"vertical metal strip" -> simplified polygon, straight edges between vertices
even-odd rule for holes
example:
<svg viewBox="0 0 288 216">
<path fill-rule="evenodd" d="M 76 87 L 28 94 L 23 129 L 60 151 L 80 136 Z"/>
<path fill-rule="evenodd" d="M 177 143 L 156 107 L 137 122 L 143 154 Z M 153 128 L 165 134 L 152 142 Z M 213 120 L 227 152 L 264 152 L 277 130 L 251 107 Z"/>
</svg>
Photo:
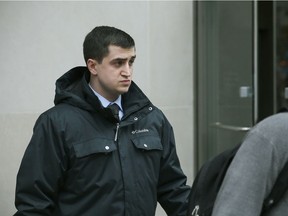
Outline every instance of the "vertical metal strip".
<svg viewBox="0 0 288 216">
<path fill-rule="evenodd" d="M 277 14 L 276 7 L 277 1 L 273 1 L 272 6 L 272 23 L 273 21 L 272 28 L 273 33 L 272 39 L 273 53 L 273 57 L 272 62 L 273 66 L 273 112 L 276 113 L 278 108 L 277 107 L 277 71 L 276 67 L 277 55 L 277 41 L 276 37 L 277 31 L 276 33 L 277 27 L 277 16 L 276 18 Z"/>
<path fill-rule="evenodd" d="M 257 121 L 259 113 L 258 112 L 258 70 L 258 2 L 259 1 L 255 0 L 253 2 L 253 37 L 253 64 L 254 66 L 253 71 L 254 71 L 253 75 L 254 75 L 253 80 L 254 98 L 253 96 L 254 102 L 254 123 L 253 121 L 254 125 Z"/>
</svg>

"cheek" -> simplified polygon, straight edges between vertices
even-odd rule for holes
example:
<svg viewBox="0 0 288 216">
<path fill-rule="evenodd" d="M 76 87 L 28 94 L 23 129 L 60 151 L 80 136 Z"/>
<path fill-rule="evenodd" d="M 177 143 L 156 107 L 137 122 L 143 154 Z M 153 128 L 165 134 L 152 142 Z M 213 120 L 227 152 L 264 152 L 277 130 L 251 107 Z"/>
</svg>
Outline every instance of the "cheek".
<svg viewBox="0 0 288 216">
<path fill-rule="evenodd" d="M 107 71 L 107 74 L 106 72 L 103 78 L 106 83 L 112 85 L 117 82 L 118 82 L 119 78 L 119 73 L 118 73 L 115 71 Z"/>
<path fill-rule="evenodd" d="M 131 68 L 130 73 L 131 77 L 133 75 L 134 69 L 135 68 Z"/>
</svg>

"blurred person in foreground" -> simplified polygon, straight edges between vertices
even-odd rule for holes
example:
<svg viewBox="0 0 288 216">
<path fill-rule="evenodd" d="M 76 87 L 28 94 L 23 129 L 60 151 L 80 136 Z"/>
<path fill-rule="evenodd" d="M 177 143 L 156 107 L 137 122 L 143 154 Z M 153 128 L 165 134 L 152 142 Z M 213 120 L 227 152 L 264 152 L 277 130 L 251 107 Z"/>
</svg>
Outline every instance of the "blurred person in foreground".
<svg viewBox="0 0 288 216">
<path fill-rule="evenodd" d="M 284 192 L 283 197 L 267 212 L 261 214 L 264 201 L 271 191 L 278 176 L 288 160 L 288 117 L 287 108 L 279 113 L 268 117 L 256 124 L 249 132 L 244 139 L 240 147 L 230 165 L 225 176 L 215 202 L 213 210 L 212 216 L 256 216 L 260 215 L 271 216 L 283 216 L 288 214 L 288 191 Z M 269 204 L 273 204 L 273 200 L 269 200 Z"/>
</svg>

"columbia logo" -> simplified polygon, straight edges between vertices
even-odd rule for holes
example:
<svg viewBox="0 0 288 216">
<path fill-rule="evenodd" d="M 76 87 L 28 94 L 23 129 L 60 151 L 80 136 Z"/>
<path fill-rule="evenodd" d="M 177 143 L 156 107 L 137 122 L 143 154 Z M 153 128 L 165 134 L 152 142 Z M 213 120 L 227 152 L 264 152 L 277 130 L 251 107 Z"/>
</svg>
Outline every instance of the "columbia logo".
<svg viewBox="0 0 288 216">
<path fill-rule="evenodd" d="M 150 131 L 147 129 L 142 129 L 140 130 L 135 130 L 131 132 L 132 134 L 145 133 L 146 131 L 146 133 Z"/>
</svg>

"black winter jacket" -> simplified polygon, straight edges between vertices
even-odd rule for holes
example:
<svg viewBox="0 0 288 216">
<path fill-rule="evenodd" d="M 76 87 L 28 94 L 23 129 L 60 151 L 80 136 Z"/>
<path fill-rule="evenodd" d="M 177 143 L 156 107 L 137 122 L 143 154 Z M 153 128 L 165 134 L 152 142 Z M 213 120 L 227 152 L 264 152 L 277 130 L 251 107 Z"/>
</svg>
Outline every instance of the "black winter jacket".
<svg viewBox="0 0 288 216">
<path fill-rule="evenodd" d="M 65 74 L 57 80 L 56 87 L 55 106 L 49 110 L 40 115 L 34 127 L 32 138 L 25 152 L 17 177 L 15 205 L 18 211 L 14 215 L 21 216 L 42 216 L 46 215 L 61 216 L 154 216 L 158 200 L 169 216 L 180 216 L 185 215 L 190 187 L 186 185 L 186 177 L 182 172 L 176 152 L 173 131 L 171 126 L 161 111 L 154 106 L 137 86 L 134 82 L 127 93 L 123 94 L 122 100 L 124 112 L 121 122 L 117 123 L 109 112 L 104 108 L 89 86 L 89 72 L 86 67 L 76 67 Z"/>
</svg>

